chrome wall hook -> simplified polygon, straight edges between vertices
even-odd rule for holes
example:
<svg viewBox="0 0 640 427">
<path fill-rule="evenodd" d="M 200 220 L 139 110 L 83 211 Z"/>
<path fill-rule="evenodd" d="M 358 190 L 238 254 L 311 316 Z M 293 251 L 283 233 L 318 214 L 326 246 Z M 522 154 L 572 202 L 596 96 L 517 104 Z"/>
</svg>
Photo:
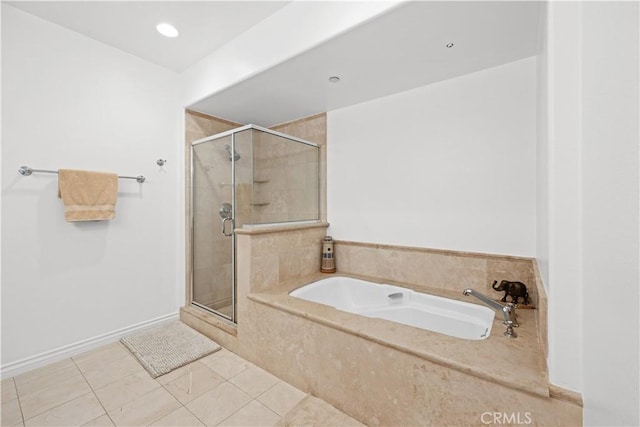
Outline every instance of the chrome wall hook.
<svg viewBox="0 0 640 427">
<path fill-rule="evenodd" d="M 165 165 L 167 162 L 167 160 L 163 159 L 158 159 L 156 162 L 157 165 L 161 167 Z"/>
<path fill-rule="evenodd" d="M 19 173 L 24 176 L 30 176 L 33 172 L 33 171 L 30 167 L 26 166 L 21 166 L 18 170 Z"/>
</svg>

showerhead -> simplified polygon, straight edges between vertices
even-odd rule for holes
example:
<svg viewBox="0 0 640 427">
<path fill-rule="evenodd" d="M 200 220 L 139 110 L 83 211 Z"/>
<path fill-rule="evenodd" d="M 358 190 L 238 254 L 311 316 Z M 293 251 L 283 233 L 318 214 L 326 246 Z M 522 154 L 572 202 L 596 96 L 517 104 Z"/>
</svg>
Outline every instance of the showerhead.
<svg viewBox="0 0 640 427">
<path fill-rule="evenodd" d="M 225 144 L 225 148 L 229 154 L 229 161 L 233 161 L 232 160 L 236 161 L 240 159 L 241 157 L 234 149 L 232 153 L 231 147 L 229 144 Z"/>
</svg>

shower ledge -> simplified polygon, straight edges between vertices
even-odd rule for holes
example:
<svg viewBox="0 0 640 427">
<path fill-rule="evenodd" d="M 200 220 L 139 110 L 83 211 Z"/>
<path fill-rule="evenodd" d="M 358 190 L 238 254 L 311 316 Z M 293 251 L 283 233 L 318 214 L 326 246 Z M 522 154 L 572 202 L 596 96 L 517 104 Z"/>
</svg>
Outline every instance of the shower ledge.
<svg viewBox="0 0 640 427">
<path fill-rule="evenodd" d="M 241 228 L 235 229 L 235 234 L 246 235 L 262 234 L 304 229 L 315 228 L 325 228 L 329 226 L 329 223 L 316 220 L 311 220 L 307 221 L 285 222 L 278 223 L 256 224 L 244 224 Z"/>
</svg>

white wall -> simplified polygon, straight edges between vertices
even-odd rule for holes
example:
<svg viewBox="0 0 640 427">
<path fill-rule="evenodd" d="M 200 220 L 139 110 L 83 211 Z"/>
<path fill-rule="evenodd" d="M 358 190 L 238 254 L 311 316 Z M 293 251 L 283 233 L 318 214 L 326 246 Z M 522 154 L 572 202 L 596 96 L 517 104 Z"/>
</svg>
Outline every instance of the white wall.
<svg viewBox="0 0 640 427">
<path fill-rule="evenodd" d="M 178 228 L 178 211 L 184 210 L 177 197 L 180 181 L 174 160 L 181 151 L 182 138 L 179 123 L 177 76 L 171 72 L 85 37 L 22 12 L 2 3 L 2 366 L 169 314 L 177 312 L 184 279 L 179 268 L 184 259 L 176 248 L 182 239 L 182 229 Z M 119 195 L 114 221 L 90 223 L 66 223 L 61 202 L 57 197 L 56 175 L 36 174 L 26 178 L 17 174 L 20 165 L 44 169 L 71 168 L 112 171 L 126 175 L 144 174 L 148 179 L 142 186 L 132 180 L 119 180 Z M 162 157 L 170 160 L 164 172 L 160 172 L 155 160 Z"/>
<path fill-rule="evenodd" d="M 541 276 L 546 287 L 548 283 L 549 267 L 549 167 L 548 161 L 549 155 L 549 131 L 548 116 L 549 112 L 548 81 L 548 23 L 547 19 L 548 9 L 548 3 L 543 3 L 541 10 L 539 52 L 537 59 L 537 108 L 536 117 L 537 121 L 536 142 L 536 258 Z"/>
<path fill-rule="evenodd" d="M 536 58 L 530 58 L 334 111 L 328 112 L 328 215 L 332 234 L 335 239 L 527 256 L 535 256 Z"/>
<path fill-rule="evenodd" d="M 639 248 L 640 226 L 640 124 L 640 8 L 638 2 L 585 2 L 582 6 L 582 56 L 581 60 L 582 82 L 582 195 L 583 313 L 583 386 L 585 406 L 584 417 L 585 425 L 640 425 L 640 348 L 640 252 Z"/>
<path fill-rule="evenodd" d="M 547 241 L 547 246 L 540 245 L 541 254 L 548 253 L 548 280 L 546 285 L 549 298 L 549 369 L 550 379 L 553 384 L 575 391 L 582 391 L 582 361 L 581 238 L 581 170 L 580 89 L 580 2 L 552 2 L 548 6 L 547 58 L 543 60 L 547 65 L 547 113 L 548 137 L 547 158 L 539 161 L 547 163 L 549 191 L 548 196 L 548 235 L 540 238 Z"/>
<path fill-rule="evenodd" d="M 538 260 L 542 268 L 548 255 L 548 275 L 545 279 L 549 294 L 549 366 L 551 383 L 583 393 L 585 425 L 640 425 L 640 348 L 640 248 L 640 169 L 639 92 L 640 68 L 639 4 L 634 2 L 550 2 L 547 11 L 548 29 L 541 54 L 539 75 L 540 107 L 538 153 L 548 153 L 538 157 L 538 173 L 548 170 L 548 187 L 543 176 L 538 178 L 538 225 L 548 220 L 548 228 L 538 227 Z"/>
</svg>

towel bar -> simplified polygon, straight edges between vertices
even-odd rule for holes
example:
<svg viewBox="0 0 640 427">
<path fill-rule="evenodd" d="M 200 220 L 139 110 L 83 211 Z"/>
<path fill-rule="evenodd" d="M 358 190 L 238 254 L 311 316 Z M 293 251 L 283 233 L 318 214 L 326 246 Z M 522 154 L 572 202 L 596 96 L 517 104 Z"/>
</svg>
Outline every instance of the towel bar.
<svg viewBox="0 0 640 427">
<path fill-rule="evenodd" d="M 34 172 L 41 173 L 45 173 L 58 174 L 58 171 L 38 169 L 33 169 L 28 166 L 21 166 L 18 170 L 19 173 L 24 176 L 30 176 Z M 118 178 L 125 179 L 135 179 L 139 183 L 144 183 L 146 179 L 142 174 L 136 177 L 130 176 L 120 176 L 119 174 Z"/>
</svg>

